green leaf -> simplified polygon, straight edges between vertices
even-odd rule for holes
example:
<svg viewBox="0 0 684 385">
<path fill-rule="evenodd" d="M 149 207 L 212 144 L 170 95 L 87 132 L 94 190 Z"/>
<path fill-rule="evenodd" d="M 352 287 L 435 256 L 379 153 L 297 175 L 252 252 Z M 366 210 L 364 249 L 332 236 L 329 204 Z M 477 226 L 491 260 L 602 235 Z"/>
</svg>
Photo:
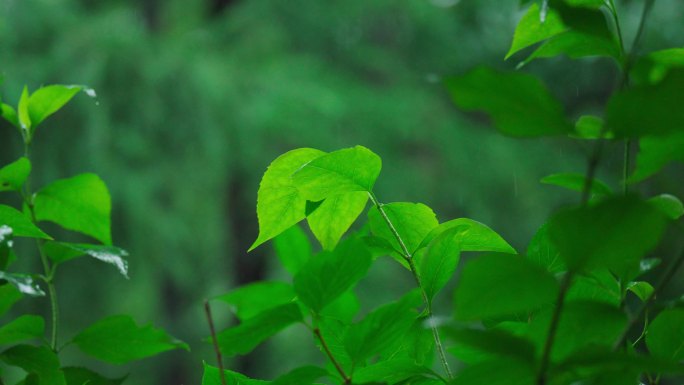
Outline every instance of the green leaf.
<svg viewBox="0 0 684 385">
<path fill-rule="evenodd" d="M 239 373 L 228 370 L 223 370 L 226 381 L 226 385 L 260 385 L 271 384 L 271 381 L 266 381 L 251 379 Z M 202 379 L 202 385 L 223 385 L 222 383 L 219 369 L 204 363 L 204 373 Z"/>
<path fill-rule="evenodd" d="M 66 385 L 64 375 L 60 368 L 60 364 L 57 355 L 53 351 L 46 347 L 40 347 L 25 345 L 17 345 L 7 350 L 0 354 L 0 358 L 8 365 L 20 367 L 28 373 L 37 375 L 40 384 L 59 385 Z"/>
<path fill-rule="evenodd" d="M 534 311 L 545 305 L 553 303 L 556 298 L 558 285 L 554 277 L 540 267 L 519 256 L 504 254 L 493 254 L 480 257 L 471 261 L 465 265 L 454 295 L 456 318 L 462 320 L 474 320 L 512 315 L 518 313 Z"/>
<path fill-rule="evenodd" d="M 45 296 L 45 292 L 41 289 L 37 282 L 34 281 L 32 276 L 24 274 L 14 273 L 8 273 L 0 270 L 0 281 L 5 280 L 19 290 L 23 294 L 31 296 Z"/>
<path fill-rule="evenodd" d="M 569 269 L 576 271 L 586 269 L 607 268 L 619 274 L 638 264 L 640 259 L 657 245 L 665 229 L 665 217 L 655 208 L 633 196 L 617 197 L 605 200 L 593 206 L 564 210 L 552 217 L 549 223 L 549 235 Z"/>
<path fill-rule="evenodd" d="M 262 178 L 257 195 L 257 214 L 259 225 L 259 236 L 251 246 L 249 251 L 283 232 L 305 218 L 306 199 L 300 195 L 299 191 L 295 186 L 291 177 L 293 173 L 312 160 L 325 155 L 322 151 L 309 148 L 300 148 L 286 153 L 275 159 L 269 166 Z"/>
<path fill-rule="evenodd" d="M 565 264 L 557 249 L 549 237 L 548 230 L 548 225 L 544 223 L 538 230 L 528 245 L 526 253 L 527 259 L 544 268 L 550 273 L 554 274 L 566 270 Z"/>
<path fill-rule="evenodd" d="M 408 250 L 412 254 L 417 250 L 428 233 L 439 225 L 436 217 L 433 211 L 427 206 L 421 203 L 396 202 L 382 205 L 384 211 L 403 241 Z M 377 208 L 373 206 L 368 213 L 368 218 L 371 231 L 374 235 L 388 241 L 395 250 L 403 255 L 403 250 L 390 228 Z"/>
<path fill-rule="evenodd" d="M 619 307 L 622 300 L 622 291 L 619 283 L 610 271 L 603 269 L 601 270 L 594 270 L 588 273 L 576 275 L 566 295 L 566 300 L 571 301 L 589 301 L 606 303 L 614 307 Z"/>
<path fill-rule="evenodd" d="M 25 314 L 0 327 L 0 345 L 5 345 L 27 340 L 42 338 L 44 331 L 44 321 L 42 317 L 34 315 L 29 315 Z"/>
<path fill-rule="evenodd" d="M 660 194 L 662 195 L 654 196 L 646 201 L 651 204 L 659 210 L 669 218 L 675 220 L 679 219 L 684 213 L 684 204 L 676 197 L 672 195 L 668 194 Z"/>
<path fill-rule="evenodd" d="M 17 112 L 15 111 L 13 107 L 4 103 L 0 103 L 0 115 L 7 121 L 14 126 L 18 128 L 19 128 L 19 124 Z"/>
<path fill-rule="evenodd" d="M 531 75 L 515 72 L 502 72 L 484 67 L 479 67 L 461 76 L 453 77 L 446 79 L 446 85 L 456 105 L 467 111 L 483 111 L 491 118 L 495 127 L 504 134 L 516 137 L 532 137 L 565 134 L 571 131 L 572 127 L 566 119 L 561 103 L 553 97 L 540 80 Z"/>
<path fill-rule="evenodd" d="M 611 132 L 605 132 L 603 119 L 599 117 L 591 115 L 583 115 L 575 122 L 575 132 L 572 136 L 584 139 L 599 139 L 602 135 L 608 139 L 615 137 Z"/>
<path fill-rule="evenodd" d="M 636 162 L 636 168 L 628 180 L 631 183 L 642 181 L 656 173 L 669 163 L 675 161 L 684 162 L 684 132 L 676 132 L 671 134 L 659 136 L 649 136 L 641 138 L 639 142 L 640 147 Z"/>
<path fill-rule="evenodd" d="M 468 218 L 458 218 L 440 224 L 429 233 L 423 240 L 420 247 L 426 247 L 437 237 L 441 234 L 452 229 L 458 228 L 457 236 L 453 237 L 454 245 L 462 251 L 470 252 L 475 251 L 487 251 L 516 254 L 516 250 L 511 246 L 497 233 L 486 225 Z"/>
<path fill-rule="evenodd" d="M 652 135 L 665 135 L 677 133 L 681 133 L 684 126 L 684 110 L 680 108 L 681 91 L 684 86 L 684 69 L 670 72 L 664 80 L 658 84 L 635 86 L 613 95 L 606 106 L 606 123 L 618 137 L 642 137 Z"/>
<path fill-rule="evenodd" d="M 312 310 L 318 313 L 329 304 L 358 282 L 367 273 L 372 261 L 372 257 L 361 240 L 356 238 L 351 238 L 339 244 L 335 250 L 322 252 L 310 259 L 308 263 L 300 270 L 294 278 L 294 288 L 301 301 Z"/>
<path fill-rule="evenodd" d="M 66 367 L 62 369 L 66 380 L 66 385 L 119 385 L 123 383 L 126 377 L 119 379 L 108 379 L 88 369 L 80 367 Z"/>
<path fill-rule="evenodd" d="M 96 174 L 86 173 L 66 179 L 57 180 L 39 190 L 35 195 L 33 200 L 35 216 L 38 221 L 49 221 L 54 222 L 67 229 L 88 235 L 107 245 L 111 245 L 111 227 L 110 223 L 111 203 L 109 192 L 104 182 Z"/>
<path fill-rule="evenodd" d="M 461 226 L 446 231 L 441 234 L 430 243 L 425 252 L 416 254 L 417 263 L 416 263 L 421 283 L 430 303 L 434 297 L 447 283 L 455 271 L 460 259 L 460 249 L 456 247 L 454 239 L 462 230 Z"/>
<path fill-rule="evenodd" d="M 414 309 L 422 303 L 421 297 L 416 289 L 403 297 L 399 301 L 384 305 L 371 312 L 359 322 L 351 325 L 345 337 L 345 347 L 354 364 L 361 364 L 373 356 L 391 348 L 400 343 L 403 337 L 411 328 L 418 314 Z"/>
<path fill-rule="evenodd" d="M 333 250 L 342 236 L 346 232 L 361 213 L 365 207 L 369 195 L 365 192 L 351 192 L 353 193 L 340 194 L 329 197 L 323 201 L 321 205 L 311 214 L 306 218 L 313 234 L 319 241 L 325 250 Z"/>
<path fill-rule="evenodd" d="M 290 274 L 295 275 L 306 263 L 312 257 L 312 247 L 307 236 L 299 226 L 294 225 L 274 238 L 273 244 L 277 255 L 284 267 Z"/>
<path fill-rule="evenodd" d="M 519 360 L 521 364 L 532 364 L 535 359 L 535 346 L 529 341 L 502 328 L 488 329 L 475 329 L 450 327 L 445 329 L 445 334 L 456 343 L 448 350 L 460 359 L 465 358 L 465 362 L 472 361 L 480 362 L 496 358 L 510 358 Z"/>
<path fill-rule="evenodd" d="M 336 318 L 321 316 L 317 321 L 317 325 L 326 343 L 329 350 L 346 373 L 352 373 L 353 363 L 351 358 L 345 346 L 345 337 L 349 329 L 349 323 L 343 322 Z M 315 342 L 322 354 L 326 355 L 325 348 L 321 345 L 320 340 L 316 338 Z M 336 369 L 332 365 L 328 365 L 330 373 L 336 373 Z"/>
<path fill-rule="evenodd" d="M 289 284 L 283 282 L 269 281 L 258 281 L 235 289 L 223 295 L 216 298 L 230 305 L 233 313 L 242 321 L 252 318 L 269 309 L 292 302 L 295 298 L 295 293 L 293 287 Z"/>
<path fill-rule="evenodd" d="M 226 329 L 217 334 L 218 343 L 223 354 L 227 356 L 242 355 L 247 354 L 268 338 L 274 335 L 289 326 L 297 322 L 301 321 L 302 317 L 301 311 L 298 304 L 290 303 L 272 308 L 261 313 L 242 322 L 237 326 Z"/>
<path fill-rule="evenodd" d="M 28 111 L 32 125 L 34 130 L 43 120 L 57 111 L 65 105 L 76 94 L 82 90 L 82 86 L 68 85 L 70 86 L 58 85 L 50 85 L 41 88 L 33 92 L 28 101 Z"/>
<path fill-rule="evenodd" d="M 650 52 L 648 55 L 643 56 L 637 60 L 630 74 L 630 79 L 636 84 L 655 84 L 661 82 L 672 69 L 684 67 L 684 48 L 671 48 L 663 50 Z"/>
<path fill-rule="evenodd" d="M 119 272 L 128 279 L 128 261 L 124 258 L 128 256 L 128 251 L 113 246 L 109 246 L 86 244 L 81 244 L 61 242 L 46 242 L 43 247 L 45 253 L 56 263 L 62 263 L 81 256 L 87 255 L 93 258 L 112 265 L 116 267 Z"/>
<path fill-rule="evenodd" d="M 0 192 L 5 191 L 19 191 L 31 172 L 31 163 L 26 157 L 22 157 L 17 160 L 1 168 L 0 169 Z"/>
<path fill-rule="evenodd" d="M 505 60 L 517 52 L 525 48 L 545 40 L 565 31 L 567 29 L 559 15 L 554 9 L 548 9 L 545 19 L 542 21 L 540 15 L 541 10 L 538 4 L 534 3 L 529 8 L 518 24 L 516 28 L 510 49 L 506 55 Z"/>
<path fill-rule="evenodd" d="M 541 183 L 558 186 L 575 191 L 583 191 L 586 178 L 585 175 L 577 173 L 557 173 L 545 177 L 540 180 Z M 603 196 L 612 194 L 612 191 L 608 185 L 597 179 L 593 179 L 591 186 L 591 193 L 596 196 Z"/>
<path fill-rule="evenodd" d="M 359 300 L 353 290 L 348 290 L 333 301 L 322 310 L 320 316 L 333 318 L 350 324 L 360 309 L 360 305 Z"/>
<path fill-rule="evenodd" d="M 9 309 L 19 300 L 21 299 L 22 295 L 20 291 L 13 285 L 9 284 L 0 284 L 0 317 L 6 314 Z"/>
<path fill-rule="evenodd" d="M 417 365 L 412 359 L 401 358 L 378 362 L 355 371 L 353 378 L 355 383 L 363 384 L 370 382 L 374 382 L 395 384 L 419 375 L 426 375 L 436 377 L 435 373 L 429 368 L 421 365 Z"/>
<path fill-rule="evenodd" d="M 168 335 L 165 331 L 155 328 L 149 324 L 139 328 L 129 315 L 117 315 L 105 318 L 88 327 L 73 338 L 72 342 L 78 346 L 81 351 L 97 359 L 114 364 L 122 364 L 152 356 L 170 350 L 180 348 L 190 350 L 186 344 Z"/>
<path fill-rule="evenodd" d="M 4 205 L 0 205 L 0 225 L 6 225 L 12 229 L 11 235 L 15 237 L 27 237 L 43 239 L 53 239 L 41 230 L 25 215 L 12 207 Z"/>
<path fill-rule="evenodd" d="M 295 369 L 283 375 L 272 381 L 272 385 L 308 385 L 313 384 L 315 380 L 329 375 L 328 371 L 320 367 L 314 366 L 303 366 Z"/>
<path fill-rule="evenodd" d="M 641 301 L 646 302 L 650 297 L 653 294 L 654 290 L 653 286 L 649 283 L 645 281 L 638 281 L 636 282 L 631 282 L 627 285 L 627 289 L 636 295 Z"/>
<path fill-rule="evenodd" d="M 292 177 L 297 188 L 304 197 L 311 201 L 319 201 L 338 194 L 353 192 L 371 192 L 374 184 L 380 172 L 382 165 L 380 157 L 368 149 L 362 146 L 338 150 L 314 159 L 295 172 Z"/>
<path fill-rule="evenodd" d="M 663 310 L 651 323 L 646 334 L 646 343 L 650 352 L 653 356 L 680 361 L 684 359 L 684 326 L 684 309 Z"/>
<path fill-rule="evenodd" d="M 467 367 L 458 372 L 453 381 L 448 385 L 469 385 L 476 384 L 499 385 L 532 385 L 536 384 L 535 373 L 532 367 L 525 365 L 521 365 L 519 360 L 509 359 L 496 359 L 483 362 Z"/>
</svg>

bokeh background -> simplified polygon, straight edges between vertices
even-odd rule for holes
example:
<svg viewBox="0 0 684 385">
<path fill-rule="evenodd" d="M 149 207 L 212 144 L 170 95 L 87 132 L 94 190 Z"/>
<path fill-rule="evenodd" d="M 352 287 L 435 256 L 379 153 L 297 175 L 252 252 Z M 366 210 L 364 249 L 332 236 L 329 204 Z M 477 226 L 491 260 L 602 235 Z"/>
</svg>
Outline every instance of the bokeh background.
<svg viewBox="0 0 684 385">
<path fill-rule="evenodd" d="M 169 352 L 137 364 L 119 367 L 102 366 L 69 347 L 63 351 L 66 363 L 85 365 L 116 377 L 130 373 L 129 384 L 200 384 L 202 361 L 215 362 L 210 346 L 201 340 L 209 334 L 201 302 L 254 279 L 285 277 L 270 243 L 246 254 L 258 231 L 255 209 L 259 179 L 272 159 L 296 147 L 313 147 L 328 151 L 361 143 L 383 157 L 383 170 L 375 188 L 381 200 L 428 203 L 442 220 L 466 216 L 490 225 L 520 251 L 553 209 L 577 201 L 577 194 L 539 184 L 539 178 L 554 172 L 583 172 L 588 145 L 563 139 L 515 140 L 498 135 L 480 115 L 463 115 L 451 104 L 440 79 L 481 64 L 513 69 L 521 57 L 503 60 L 522 10 L 518 0 L 58 0 L 0 0 L 0 72 L 5 79 L 0 89 L 4 101 L 15 105 L 25 83 L 32 90 L 46 83 L 85 84 L 97 90 L 96 100 L 82 95 L 40 127 L 34 148 L 34 186 L 82 172 L 96 172 L 107 182 L 113 197 L 114 243 L 130 251 L 130 281 L 121 277 L 110 267 L 87 259 L 62 266 L 56 281 L 62 311 L 60 341 L 67 341 L 76 331 L 105 316 L 128 312 L 140 323 L 151 322 L 190 344 L 193 352 Z M 569 116 L 599 111 L 616 82 L 615 65 L 608 59 L 571 60 L 558 58 L 531 63 L 525 70 L 543 77 L 556 95 L 565 102 Z M 293 327 L 247 357 L 227 361 L 228 367 L 258 378 L 271 378 L 309 360 L 324 362 L 308 333 Z M 650 50 L 684 45 L 682 0 L 658 0 L 648 23 L 641 49 Z M 378 260 L 358 289 L 364 308 L 396 296 L 411 286 L 411 277 L 390 260 Z M 684 198 L 681 166 L 674 166 L 636 188 L 646 195 L 668 191 Z M 0 163 L 5 164 L 21 155 L 20 135 L 4 121 L 0 125 Z M 622 146 L 609 147 L 598 175 L 617 189 L 620 185 Z M 618 0 L 627 45 L 633 38 L 643 2 Z M 216 321 L 221 329 L 232 323 L 228 309 L 215 302 Z M 24 311 L 46 312 L 47 299 L 22 301 Z M 27 250 L 19 263 L 24 268 L 39 271 L 38 260 Z M 444 298 L 435 312 L 450 315 L 450 304 Z"/>
</svg>

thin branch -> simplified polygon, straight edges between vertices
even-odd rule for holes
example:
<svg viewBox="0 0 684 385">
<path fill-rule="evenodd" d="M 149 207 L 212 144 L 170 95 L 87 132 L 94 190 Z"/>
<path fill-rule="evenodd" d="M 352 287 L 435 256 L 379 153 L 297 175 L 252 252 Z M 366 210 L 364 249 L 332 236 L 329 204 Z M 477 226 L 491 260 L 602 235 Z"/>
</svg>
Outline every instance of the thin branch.
<svg viewBox="0 0 684 385">
<path fill-rule="evenodd" d="M 345 385 L 351 384 L 351 377 L 347 375 L 345 371 L 342 367 L 340 363 L 336 360 L 325 340 L 318 326 L 314 326 L 313 331 L 314 334 L 318 339 L 326 354 L 335 367 L 338 372 L 343 379 Z"/>
<path fill-rule="evenodd" d="M 223 361 L 217 339 L 210 305 L 208 300 L 205 299 L 204 304 L 204 308 L 212 339 L 213 345 L 215 352 L 219 370 L 221 382 L 222 385 L 227 385 L 223 365 Z"/>
<path fill-rule="evenodd" d="M 431 305 L 421 281 L 419 274 L 415 265 L 414 259 L 397 230 L 383 208 L 383 206 L 378 200 L 373 193 L 369 193 L 370 199 L 381 215 L 402 249 L 402 256 L 406 261 L 417 285 L 421 292 L 426 309 L 428 319 L 431 321 L 433 316 Z M 448 378 L 452 379 L 453 375 L 450 369 L 437 327 L 434 323 L 430 321 L 430 326 L 440 361 Z"/>
<path fill-rule="evenodd" d="M 537 377 L 537 385 L 545 385 L 548 368 L 550 364 L 550 358 L 558 327 L 567 292 L 570 286 L 574 274 L 571 272 L 566 273 L 561 282 L 554 311 L 552 315 L 551 322 L 549 326 L 549 330 L 546 338 L 542 355 L 542 358 Z"/>
</svg>

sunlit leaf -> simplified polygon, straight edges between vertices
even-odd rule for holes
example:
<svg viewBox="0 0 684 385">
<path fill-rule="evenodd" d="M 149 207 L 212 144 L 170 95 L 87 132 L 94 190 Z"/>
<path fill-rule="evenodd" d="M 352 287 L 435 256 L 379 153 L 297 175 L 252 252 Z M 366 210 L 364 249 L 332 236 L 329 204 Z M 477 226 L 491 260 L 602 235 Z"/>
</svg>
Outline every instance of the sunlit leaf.
<svg viewBox="0 0 684 385">
<path fill-rule="evenodd" d="M 239 373 L 228 370 L 224 370 L 224 375 L 228 385 L 262 385 L 271 384 L 271 381 L 266 381 L 251 379 Z M 204 372 L 201 385 L 222 385 L 221 377 L 219 369 L 204 363 Z"/>
<path fill-rule="evenodd" d="M 585 174 L 573 173 L 558 173 L 549 175 L 541 179 L 540 182 L 546 184 L 553 185 L 565 188 L 575 191 L 583 191 L 586 178 Z M 612 191 L 608 185 L 597 179 L 593 179 L 591 186 L 591 193 L 599 196 L 612 194 Z"/>
<path fill-rule="evenodd" d="M 365 192 L 353 192 L 349 193 L 336 195 L 326 198 L 318 208 L 306 218 L 313 234 L 319 241 L 325 250 L 333 250 L 342 236 L 346 232 L 361 213 L 365 207 L 369 195 Z"/>
<path fill-rule="evenodd" d="M 432 241 L 424 252 L 416 254 L 418 272 L 421 279 L 421 283 L 429 301 L 445 286 L 455 271 L 460 258 L 460 250 L 453 238 L 457 236 L 462 229 L 459 226 L 446 231 L 441 234 Z"/>
<path fill-rule="evenodd" d="M 0 103 L 0 115 L 8 122 L 14 126 L 18 128 L 19 126 L 18 116 L 17 113 L 13 107 L 4 103 Z"/>
<path fill-rule="evenodd" d="M 30 219 L 30 218 L 12 207 L 4 205 L 0 205 L 0 225 L 6 225 L 12 229 L 11 235 L 15 237 L 26 237 L 46 239 L 53 239 L 37 227 Z"/>
<path fill-rule="evenodd" d="M 81 256 L 86 255 L 98 260 L 114 266 L 124 277 L 128 278 L 128 263 L 126 259 L 128 252 L 117 247 L 109 246 L 86 244 L 81 244 L 61 242 L 46 242 L 43 247 L 46 254 L 56 263 L 62 263 Z"/>
<path fill-rule="evenodd" d="M 8 273 L 0 270 L 0 281 L 5 280 L 12 285 L 22 293 L 31 296 L 45 296 L 45 293 L 31 275 L 16 273 Z"/>
<path fill-rule="evenodd" d="M 190 350 L 186 344 L 168 335 L 165 331 L 155 328 L 149 324 L 142 327 L 137 326 L 133 319 L 126 315 L 118 315 L 105 318 L 93 324 L 75 336 L 72 341 L 83 352 L 97 359 L 114 364 L 122 364 L 159 354 L 166 351 L 180 348 Z"/>
<path fill-rule="evenodd" d="M 90 236 L 107 245 L 111 245 L 111 227 L 110 223 L 111 203 L 109 192 L 104 182 L 95 174 L 86 173 L 69 178 L 55 181 L 39 190 L 35 195 L 33 200 L 35 216 L 38 221 L 50 221 L 58 224 L 66 229 L 76 231 Z"/>
<path fill-rule="evenodd" d="M 70 86 L 60 85 L 50 85 L 41 88 L 33 92 L 29 98 L 28 107 L 28 111 L 33 129 L 41 123 L 46 118 L 56 112 L 72 99 L 72 97 L 82 90 L 82 86 L 68 85 Z"/>
<path fill-rule="evenodd" d="M 223 295 L 216 298 L 230 305 L 232 310 L 240 320 L 244 321 L 261 313 L 269 309 L 292 302 L 296 296 L 293 287 L 289 284 L 283 282 L 269 281 L 259 281 L 239 287 Z"/>
<path fill-rule="evenodd" d="M 543 41 L 567 30 L 559 14 L 553 9 L 549 9 L 544 20 L 542 22 L 540 15 L 541 10 L 538 4 L 533 3 L 519 22 L 516 28 L 511 46 L 505 58 L 506 59 L 522 49 Z"/>
<path fill-rule="evenodd" d="M 459 228 L 452 239 L 454 246 L 458 247 L 461 251 L 469 252 L 476 251 L 487 251 L 516 254 L 516 250 L 509 244 L 495 231 L 484 224 L 468 218 L 458 218 L 440 224 L 427 234 L 421 243 L 420 247 L 428 246 L 433 240 L 441 234 L 452 229 Z"/>
<path fill-rule="evenodd" d="M 306 199 L 300 195 L 299 191 L 293 183 L 291 175 L 305 164 L 325 154 L 321 151 L 309 148 L 300 148 L 286 153 L 280 156 L 271 163 L 262 178 L 257 195 L 257 214 L 259 225 L 259 236 L 248 250 L 252 250 L 261 244 L 278 235 L 300 221 L 305 218 Z"/>
<path fill-rule="evenodd" d="M 410 254 L 417 250 L 428 233 L 439 225 L 438 221 L 433 211 L 427 206 L 421 203 L 396 202 L 396 203 L 383 204 L 383 209 L 393 226 L 401 238 Z M 368 218 L 371 231 L 375 236 L 385 239 L 398 252 L 403 254 L 403 250 L 391 229 L 376 206 L 368 211 Z"/>
<path fill-rule="evenodd" d="M 317 158 L 308 163 L 295 172 L 292 177 L 297 188 L 304 197 L 311 201 L 319 201 L 338 194 L 353 192 L 371 192 L 374 184 L 380 172 L 382 165 L 380 157 L 368 149 L 362 146 L 338 150 Z"/>
<path fill-rule="evenodd" d="M 31 163 L 26 157 L 22 157 L 17 160 L 1 168 L 0 169 L 0 192 L 5 191 L 13 191 L 20 190 L 30 173 L 31 169 Z"/>
<path fill-rule="evenodd" d="M 495 127 L 504 134 L 517 137 L 530 137 L 565 134 L 572 131 L 572 125 L 566 120 L 561 103 L 555 99 L 538 78 L 527 74 L 515 72 L 502 72 L 484 67 L 479 67 L 463 75 L 449 78 L 445 82 L 456 105 L 467 111 L 483 111 L 491 118 Z"/>
<path fill-rule="evenodd" d="M 635 282 L 631 282 L 627 285 L 627 289 L 636 295 L 640 299 L 645 302 L 650 298 L 654 291 L 653 286 L 649 283 L 645 281 L 639 281 Z"/>
</svg>

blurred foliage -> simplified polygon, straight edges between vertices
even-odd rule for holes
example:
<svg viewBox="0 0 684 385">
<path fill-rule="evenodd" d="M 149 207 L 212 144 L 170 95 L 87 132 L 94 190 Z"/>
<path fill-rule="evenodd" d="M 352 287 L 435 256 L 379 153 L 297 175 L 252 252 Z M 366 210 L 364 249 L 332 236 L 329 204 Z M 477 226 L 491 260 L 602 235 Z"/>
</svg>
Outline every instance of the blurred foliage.
<svg viewBox="0 0 684 385">
<path fill-rule="evenodd" d="M 282 276 L 267 248 L 245 254 L 257 235 L 255 204 L 258 182 L 267 164 L 278 155 L 297 146 L 327 150 L 361 144 L 376 150 L 385 162 L 383 181 L 375 189 L 389 201 L 413 199 L 430 202 L 440 218 L 465 216 L 487 223 L 521 251 L 552 208 L 569 203 L 574 196 L 537 182 L 551 172 L 583 172 L 585 147 L 571 147 L 551 138 L 516 142 L 483 128 L 481 117 L 457 113 L 441 83 L 442 76 L 463 72 L 479 62 L 512 69 L 520 58 L 502 61 L 521 13 L 517 0 L 498 1 L 418 0 L 405 1 L 219 0 L 189 2 L 182 0 L 4 0 L 0 5 L 0 71 L 4 77 L 2 97 L 15 103 L 25 82 L 32 88 L 48 83 L 85 84 L 97 90 L 97 101 L 82 96 L 44 126 L 34 149 L 35 186 L 59 177 L 95 170 L 108 184 L 114 199 L 114 240 L 130 251 L 130 281 L 110 274 L 101 274 L 97 263 L 78 269 L 63 268 L 61 279 L 82 282 L 77 290 L 59 292 L 65 336 L 104 316 L 124 312 L 133 314 L 139 322 L 153 321 L 190 344 L 195 354 L 175 352 L 132 368 L 124 367 L 110 375 L 117 376 L 132 371 L 130 383 L 165 384 L 198 383 L 203 360 L 214 361 L 208 345 L 200 341 L 208 332 L 201 308 L 201 299 L 225 292 L 229 287 L 266 276 Z M 574 117 L 604 103 L 616 81 L 616 71 L 609 59 L 587 59 L 577 62 L 551 58 L 530 63 L 528 69 L 546 79 Z M 310 335 L 295 329 L 232 366 L 264 379 L 317 355 L 314 351 L 292 351 L 290 343 Z M 642 45 L 650 49 L 684 45 L 681 25 L 684 3 L 678 0 L 658 0 Z M 407 281 L 411 279 L 389 262 L 378 261 L 358 291 L 373 287 L 378 303 L 398 292 L 397 274 Z M 17 158 L 20 138 L 4 121 L 0 127 L 0 164 Z M 621 165 L 621 148 L 608 148 L 610 155 L 598 176 L 617 188 Z M 627 39 L 635 34 L 641 1 L 620 1 Z M 664 174 L 641 186 L 645 191 L 684 193 L 682 184 Z M 217 307 L 217 323 L 229 323 L 228 311 Z M 81 362 L 83 358 L 74 353 L 65 364 Z M 289 357 L 289 361 L 275 361 L 275 357 Z"/>
</svg>

